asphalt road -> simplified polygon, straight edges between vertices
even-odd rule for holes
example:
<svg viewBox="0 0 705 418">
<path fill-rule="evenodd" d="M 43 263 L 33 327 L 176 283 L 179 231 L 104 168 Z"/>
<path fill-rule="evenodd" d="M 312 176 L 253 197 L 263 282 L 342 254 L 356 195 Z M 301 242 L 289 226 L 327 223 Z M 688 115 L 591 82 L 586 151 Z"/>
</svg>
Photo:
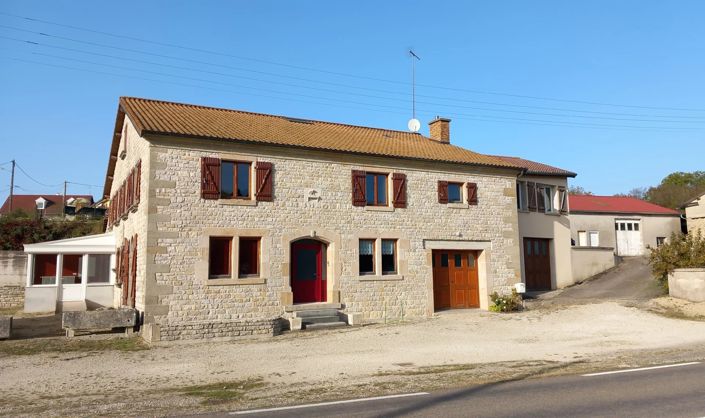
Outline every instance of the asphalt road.
<svg viewBox="0 0 705 418">
<path fill-rule="evenodd" d="M 567 376 L 495 383 L 470 387 L 463 389 L 387 399 L 372 399 L 341 403 L 317 405 L 266 411 L 243 411 L 208 415 L 214 417 L 236 416 L 256 418 L 273 417 L 508 417 L 543 417 L 547 416 L 574 417 L 593 416 L 618 417 L 705 417 L 705 363 L 594 376 Z"/>
</svg>

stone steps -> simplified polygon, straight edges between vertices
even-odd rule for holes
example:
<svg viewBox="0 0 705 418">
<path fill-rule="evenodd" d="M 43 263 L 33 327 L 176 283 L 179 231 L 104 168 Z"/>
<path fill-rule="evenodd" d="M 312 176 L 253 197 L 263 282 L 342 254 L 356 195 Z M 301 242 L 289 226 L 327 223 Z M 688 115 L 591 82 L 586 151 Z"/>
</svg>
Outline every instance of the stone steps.
<svg viewBox="0 0 705 418">
<path fill-rule="evenodd" d="M 294 317 L 299 318 L 306 320 L 306 318 L 319 317 L 327 317 L 329 316 L 334 317 L 338 317 L 338 309 L 317 309 L 315 310 L 311 310 L 297 311 L 293 313 Z"/>
<path fill-rule="evenodd" d="M 335 322 L 315 323 L 309 324 L 305 324 L 303 329 L 311 331 L 319 329 L 329 329 L 347 327 L 348 325 L 347 323 L 340 321 Z"/>
</svg>

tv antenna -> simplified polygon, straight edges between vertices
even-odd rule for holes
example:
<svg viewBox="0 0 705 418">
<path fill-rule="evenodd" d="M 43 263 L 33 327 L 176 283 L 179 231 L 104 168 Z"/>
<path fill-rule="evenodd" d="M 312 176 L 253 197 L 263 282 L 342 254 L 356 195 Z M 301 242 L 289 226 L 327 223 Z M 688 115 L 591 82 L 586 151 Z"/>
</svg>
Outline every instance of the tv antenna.
<svg viewBox="0 0 705 418">
<path fill-rule="evenodd" d="M 421 126 L 420 121 L 416 119 L 415 106 L 415 64 L 417 60 L 420 61 L 420 57 L 416 54 L 411 49 L 408 51 L 412 62 L 412 119 L 409 120 L 408 125 L 408 129 L 412 132 L 418 132 Z"/>
</svg>

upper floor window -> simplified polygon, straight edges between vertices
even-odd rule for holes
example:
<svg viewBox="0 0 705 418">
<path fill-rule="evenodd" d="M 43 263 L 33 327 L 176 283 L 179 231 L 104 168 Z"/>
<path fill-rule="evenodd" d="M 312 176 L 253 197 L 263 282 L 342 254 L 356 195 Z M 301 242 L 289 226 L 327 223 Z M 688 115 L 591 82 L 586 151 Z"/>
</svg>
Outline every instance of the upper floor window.
<svg viewBox="0 0 705 418">
<path fill-rule="evenodd" d="M 250 188 L 250 181 L 251 163 L 247 162 L 222 161 L 221 166 L 220 197 L 224 199 L 238 198 L 243 199 L 248 199 L 251 197 Z"/>
<path fill-rule="evenodd" d="M 517 209 L 524 211 L 528 210 L 528 202 L 527 183 L 524 181 L 517 181 Z"/>
<path fill-rule="evenodd" d="M 462 183 L 452 183 L 448 182 L 448 203 L 462 203 L 463 201 L 462 191 L 463 185 Z"/>
<path fill-rule="evenodd" d="M 387 206 L 387 174 L 371 173 L 366 173 L 366 197 L 367 205 L 374 206 Z"/>
<path fill-rule="evenodd" d="M 542 198 L 544 202 L 544 209 L 545 213 L 551 213 L 555 211 L 554 196 L 555 198 L 555 188 L 551 186 L 542 186 Z"/>
</svg>

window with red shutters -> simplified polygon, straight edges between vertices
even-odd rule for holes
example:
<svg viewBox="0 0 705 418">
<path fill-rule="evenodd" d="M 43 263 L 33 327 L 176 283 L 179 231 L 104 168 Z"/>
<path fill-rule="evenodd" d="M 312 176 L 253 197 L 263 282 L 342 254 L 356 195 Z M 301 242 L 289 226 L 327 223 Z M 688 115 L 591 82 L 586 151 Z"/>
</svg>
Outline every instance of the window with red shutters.
<svg viewBox="0 0 705 418">
<path fill-rule="evenodd" d="M 471 205 L 476 205 L 478 204 L 477 185 L 476 183 L 470 183 L 470 182 L 466 184 L 468 204 Z"/>
<path fill-rule="evenodd" d="M 448 202 L 448 182 L 446 181 L 438 181 L 438 202 L 442 204 L 447 204 Z"/>
<path fill-rule="evenodd" d="M 353 206 L 366 206 L 366 197 L 365 193 L 366 185 L 366 172 L 357 170 L 352 170 L 352 202 Z"/>
<path fill-rule="evenodd" d="M 255 166 L 256 176 L 256 189 L 255 196 L 257 201 L 273 201 L 273 176 L 274 176 L 272 163 L 260 161 L 258 161 Z"/>
<path fill-rule="evenodd" d="M 392 173 L 393 193 L 393 206 L 396 208 L 406 208 L 407 204 L 406 189 L 406 175 L 402 173 Z"/>
<path fill-rule="evenodd" d="M 221 160 L 217 158 L 207 157 L 203 157 L 201 160 L 201 195 L 203 199 L 220 199 L 220 172 Z"/>
<path fill-rule="evenodd" d="M 136 293 L 137 271 L 137 265 L 138 243 L 138 236 L 139 235 L 135 234 L 132 240 L 133 244 L 132 253 L 132 261 L 130 286 L 129 301 L 129 306 L 134 308 L 136 300 Z"/>
</svg>

